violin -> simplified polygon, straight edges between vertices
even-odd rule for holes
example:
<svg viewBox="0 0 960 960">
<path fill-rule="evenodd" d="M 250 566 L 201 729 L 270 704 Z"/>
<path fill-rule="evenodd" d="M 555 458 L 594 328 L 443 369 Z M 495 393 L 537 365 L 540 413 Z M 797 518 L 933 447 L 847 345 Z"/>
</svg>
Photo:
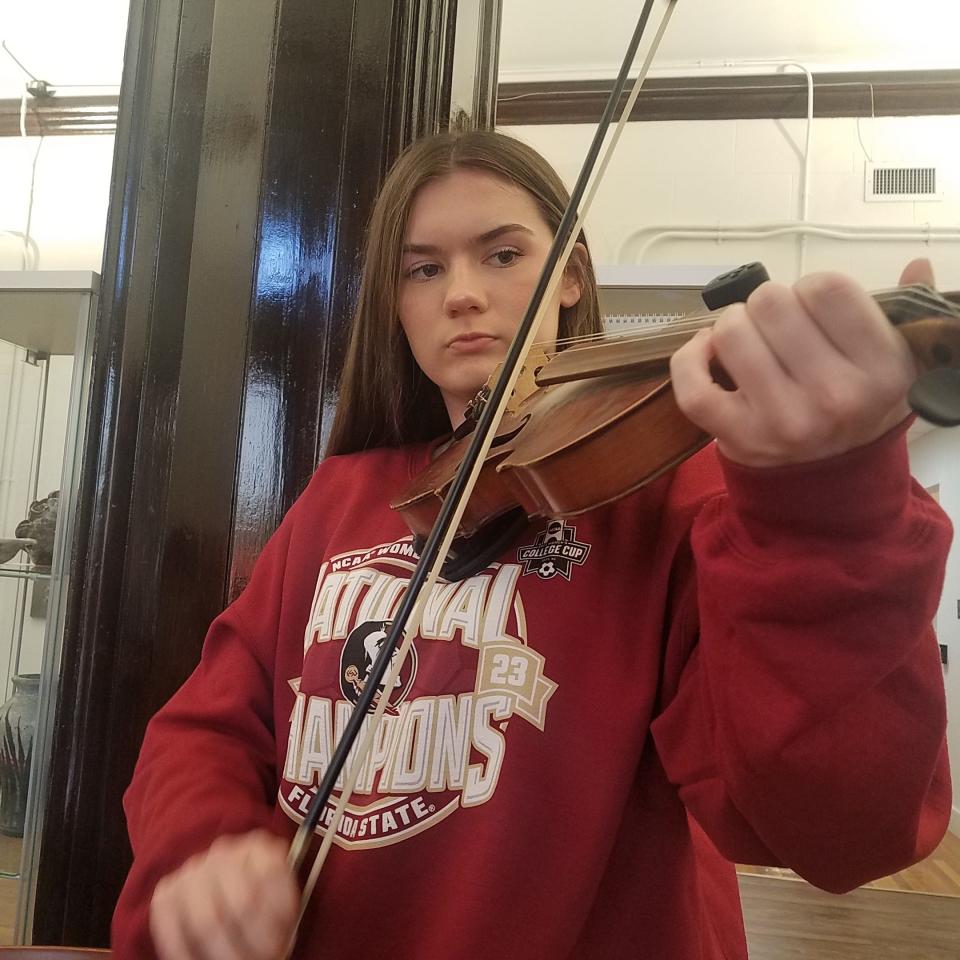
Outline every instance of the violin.
<svg viewBox="0 0 960 960">
<path fill-rule="evenodd" d="M 668 372 L 670 355 L 701 329 L 711 326 L 721 311 L 717 310 L 625 337 L 594 339 L 536 359 L 531 392 L 509 406 L 462 516 L 444 577 L 459 580 L 482 570 L 533 517 L 570 518 L 626 496 L 679 465 L 712 439 L 687 419 L 676 404 Z M 910 395 L 911 404 L 920 415 L 941 426 L 960 424 L 960 292 L 941 294 L 926 284 L 916 284 L 874 294 L 875 301 L 909 344 L 921 373 Z M 468 410 L 468 422 L 392 503 L 420 542 L 429 533 L 462 460 L 469 436 L 489 388 L 484 389 Z M 740 301 L 769 277 L 761 264 L 755 262 L 716 279 L 704 288 L 704 302 L 714 307 Z M 722 368 L 713 368 L 714 380 L 729 389 L 735 388 Z"/>
</svg>

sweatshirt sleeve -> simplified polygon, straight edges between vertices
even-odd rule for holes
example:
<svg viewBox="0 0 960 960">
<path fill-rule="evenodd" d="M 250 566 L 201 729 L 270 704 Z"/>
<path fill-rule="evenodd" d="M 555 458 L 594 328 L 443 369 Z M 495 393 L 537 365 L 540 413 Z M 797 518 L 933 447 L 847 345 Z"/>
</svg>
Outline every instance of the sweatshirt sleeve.
<svg viewBox="0 0 960 960">
<path fill-rule="evenodd" d="M 724 856 L 736 862 L 786 865 L 820 888 L 839 893 L 909 866 L 933 851 L 947 827 L 951 794 L 945 742 L 945 697 L 937 646 L 931 626 L 939 600 L 951 530 L 946 516 L 909 475 L 904 425 L 873 443 L 828 461 L 761 471 L 722 461 L 728 493 L 707 501 L 692 527 L 693 568 L 668 641 L 662 712 L 652 729 L 665 768 L 688 810 Z"/>
<path fill-rule="evenodd" d="M 143 960 L 155 956 L 148 928 L 149 905 L 155 884 L 193 855 L 207 848 L 216 837 L 269 827 L 276 788 L 276 755 L 272 704 L 274 663 L 283 581 L 291 523 L 289 515 L 260 555 L 244 594 L 213 622 L 205 640 L 199 665 L 170 701 L 150 720 L 131 784 L 123 799 L 134 860 L 114 914 L 112 930 L 113 956 Z"/>
</svg>

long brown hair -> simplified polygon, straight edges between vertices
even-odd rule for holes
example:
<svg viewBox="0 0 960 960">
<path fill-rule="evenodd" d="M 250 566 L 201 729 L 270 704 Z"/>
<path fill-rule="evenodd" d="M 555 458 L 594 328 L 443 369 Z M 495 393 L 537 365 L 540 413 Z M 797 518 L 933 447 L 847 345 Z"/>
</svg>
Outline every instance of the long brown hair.
<svg viewBox="0 0 960 960">
<path fill-rule="evenodd" d="M 361 285 L 340 385 L 338 404 L 326 454 L 343 454 L 379 446 L 394 446 L 436 438 L 450 430 L 450 421 L 439 389 L 422 373 L 414 358 L 397 317 L 403 242 L 411 207 L 418 190 L 427 182 L 458 169 L 472 169 L 490 173 L 524 188 L 534 199 L 550 230 L 557 231 L 569 194 L 555 171 L 534 149 L 515 139 L 492 131 L 445 132 L 414 143 L 400 156 L 388 175 L 374 207 L 367 234 Z M 581 292 L 577 305 L 560 309 L 558 339 L 600 332 L 601 322 L 595 276 L 589 253 L 581 259 L 571 258 L 569 269 L 574 270 Z M 582 233 L 578 240 L 586 246 Z"/>
</svg>

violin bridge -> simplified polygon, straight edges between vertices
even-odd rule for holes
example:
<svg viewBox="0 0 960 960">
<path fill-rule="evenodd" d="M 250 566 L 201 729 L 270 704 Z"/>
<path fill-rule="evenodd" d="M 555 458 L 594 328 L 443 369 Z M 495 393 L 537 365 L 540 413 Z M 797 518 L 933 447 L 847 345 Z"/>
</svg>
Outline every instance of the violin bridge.
<svg viewBox="0 0 960 960">
<path fill-rule="evenodd" d="M 518 376 L 513 390 L 506 406 L 506 413 L 512 415 L 517 415 L 519 408 L 529 396 L 538 390 L 540 386 L 537 382 L 537 375 L 542 367 L 551 359 L 541 344 L 533 344 L 530 349 Z M 471 409 L 482 395 L 484 404 L 490 394 L 492 386 L 496 382 L 503 364 L 498 362 L 485 385 L 467 409 Z"/>
</svg>

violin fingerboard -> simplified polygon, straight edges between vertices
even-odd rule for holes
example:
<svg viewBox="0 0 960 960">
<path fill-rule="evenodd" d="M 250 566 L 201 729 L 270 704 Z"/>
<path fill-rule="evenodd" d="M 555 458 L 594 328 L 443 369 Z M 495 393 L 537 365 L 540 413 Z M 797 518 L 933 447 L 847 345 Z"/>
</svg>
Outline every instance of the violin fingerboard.
<svg viewBox="0 0 960 960">
<path fill-rule="evenodd" d="M 891 322 L 897 327 L 914 320 L 937 318 L 960 320 L 960 291 L 943 294 L 926 284 L 914 284 L 874 293 L 873 297 Z"/>
</svg>

